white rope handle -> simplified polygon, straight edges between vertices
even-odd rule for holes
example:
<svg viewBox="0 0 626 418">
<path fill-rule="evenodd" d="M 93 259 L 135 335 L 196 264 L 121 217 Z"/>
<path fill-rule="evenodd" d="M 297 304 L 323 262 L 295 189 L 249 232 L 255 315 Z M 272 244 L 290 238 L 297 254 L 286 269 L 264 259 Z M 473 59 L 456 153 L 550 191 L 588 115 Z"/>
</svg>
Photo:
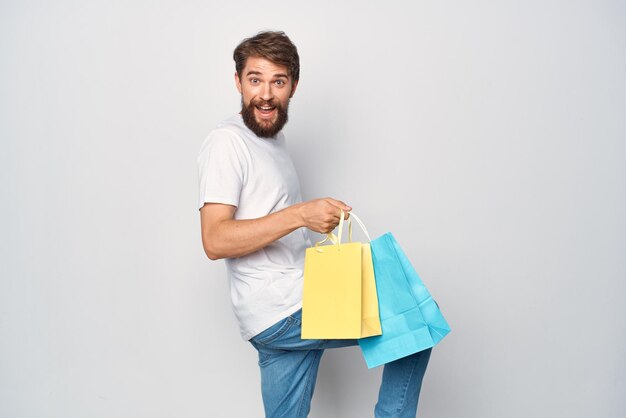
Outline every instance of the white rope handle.
<svg viewBox="0 0 626 418">
<path fill-rule="evenodd" d="M 315 247 L 317 252 L 324 252 L 319 246 L 325 242 L 330 240 L 333 245 L 337 245 L 339 250 L 341 249 L 341 244 L 345 214 L 344 210 L 340 210 L 340 219 L 339 223 L 337 227 L 339 233 L 336 235 L 331 232 L 330 231 L 322 241 L 316 242 Z M 349 216 L 347 220 L 348 226 L 348 242 L 352 242 L 352 218 L 358 223 L 368 240 L 368 242 L 372 242 L 370 236 L 364 224 L 358 216 L 352 212 L 348 212 Z"/>
<path fill-rule="evenodd" d="M 349 223 L 349 242 L 352 242 L 352 226 L 351 219 L 354 218 L 354 219 L 359 225 L 370 243 L 371 239 L 369 234 L 364 224 L 361 220 L 355 213 L 351 212 L 349 212 L 349 216 L 350 215 L 348 219 Z"/>
</svg>

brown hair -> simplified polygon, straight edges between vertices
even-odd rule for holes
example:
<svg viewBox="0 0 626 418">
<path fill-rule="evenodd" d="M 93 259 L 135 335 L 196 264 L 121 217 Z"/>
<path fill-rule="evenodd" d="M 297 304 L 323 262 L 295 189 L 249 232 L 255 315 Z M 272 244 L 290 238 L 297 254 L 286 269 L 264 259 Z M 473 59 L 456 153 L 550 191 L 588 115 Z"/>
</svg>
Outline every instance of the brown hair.
<svg viewBox="0 0 626 418">
<path fill-rule="evenodd" d="M 260 57 L 268 60 L 276 64 L 285 66 L 292 81 L 297 82 L 299 79 L 299 56 L 296 47 L 283 31 L 263 31 L 252 37 L 244 39 L 236 48 L 233 54 L 237 73 L 242 79 L 242 72 L 249 57 Z"/>
</svg>

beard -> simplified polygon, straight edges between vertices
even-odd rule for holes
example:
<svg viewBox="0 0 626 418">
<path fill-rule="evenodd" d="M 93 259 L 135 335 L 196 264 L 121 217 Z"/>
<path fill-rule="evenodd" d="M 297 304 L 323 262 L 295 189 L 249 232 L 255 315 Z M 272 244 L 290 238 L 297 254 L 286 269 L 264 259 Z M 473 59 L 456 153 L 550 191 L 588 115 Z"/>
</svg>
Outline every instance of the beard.
<svg viewBox="0 0 626 418">
<path fill-rule="evenodd" d="M 245 106 L 242 96 L 242 109 L 241 113 L 245 125 L 259 137 L 266 138 L 273 138 L 280 132 L 288 120 L 288 101 L 284 108 L 280 103 L 273 100 L 268 101 L 260 100 L 251 100 L 248 106 Z M 271 106 L 276 108 L 277 113 L 276 120 L 274 121 L 267 120 L 257 121 L 254 111 L 256 106 Z"/>
</svg>

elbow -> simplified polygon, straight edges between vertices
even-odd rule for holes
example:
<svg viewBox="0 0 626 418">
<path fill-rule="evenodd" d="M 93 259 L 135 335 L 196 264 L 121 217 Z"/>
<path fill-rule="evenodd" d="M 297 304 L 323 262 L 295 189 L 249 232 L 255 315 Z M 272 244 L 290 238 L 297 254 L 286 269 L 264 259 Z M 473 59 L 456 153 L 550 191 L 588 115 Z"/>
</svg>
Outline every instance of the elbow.
<svg viewBox="0 0 626 418">
<path fill-rule="evenodd" d="M 203 243 L 203 246 L 205 253 L 209 259 L 213 260 L 213 261 L 222 259 L 227 257 L 221 249 L 216 246 L 211 240 L 205 239 Z"/>
<path fill-rule="evenodd" d="M 215 261 L 215 260 L 219 260 L 226 257 L 221 255 L 221 254 L 211 247 L 207 246 L 204 246 L 204 249 L 205 253 L 209 259 Z"/>
<path fill-rule="evenodd" d="M 225 258 L 225 257 L 218 255 L 220 254 L 210 252 L 205 250 L 205 252 L 208 258 L 213 261 L 219 260 Z"/>
</svg>

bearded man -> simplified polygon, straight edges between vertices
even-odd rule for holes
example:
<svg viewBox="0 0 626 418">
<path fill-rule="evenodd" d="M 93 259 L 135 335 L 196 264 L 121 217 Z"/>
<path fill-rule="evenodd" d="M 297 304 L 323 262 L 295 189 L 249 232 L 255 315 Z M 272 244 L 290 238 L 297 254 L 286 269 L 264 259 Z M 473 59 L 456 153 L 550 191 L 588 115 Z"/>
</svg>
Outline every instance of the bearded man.
<svg viewBox="0 0 626 418">
<path fill-rule="evenodd" d="M 263 402 L 267 418 L 303 418 L 308 415 L 321 357 L 325 349 L 357 345 L 357 340 L 302 340 L 300 336 L 304 255 L 310 243 L 306 229 L 325 234 L 333 230 L 339 223 L 341 210 L 348 212 L 352 209 L 340 200 L 324 198 L 303 202 L 296 170 L 286 149 L 282 129 L 287 122 L 289 101 L 293 96 L 299 83 L 299 57 L 296 47 L 284 33 L 267 31 L 242 41 L 234 51 L 236 87 L 241 95 L 242 108 L 240 113 L 220 123 L 205 140 L 198 158 L 199 174 L 199 202 L 203 248 L 211 260 L 226 259 L 233 307 L 243 339 L 250 342 L 258 352 Z M 415 418 L 421 384 L 429 360 L 430 350 L 426 350 L 385 365 L 375 412 L 376 417 Z"/>
</svg>

